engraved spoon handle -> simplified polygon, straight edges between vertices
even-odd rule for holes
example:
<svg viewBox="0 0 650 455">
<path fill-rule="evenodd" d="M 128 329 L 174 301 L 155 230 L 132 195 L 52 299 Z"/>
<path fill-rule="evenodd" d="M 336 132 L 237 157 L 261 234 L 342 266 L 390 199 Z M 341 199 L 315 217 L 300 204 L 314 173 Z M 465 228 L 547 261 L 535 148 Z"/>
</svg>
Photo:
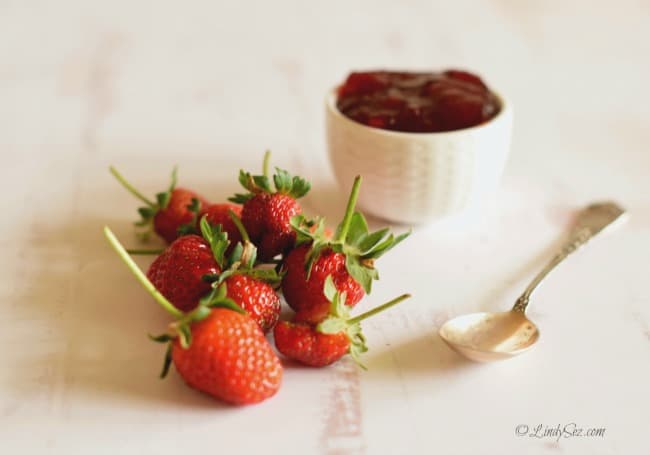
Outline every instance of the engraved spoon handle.
<svg viewBox="0 0 650 455">
<path fill-rule="evenodd" d="M 529 285 L 518 299 L 513 307 L 513 311 L 517 311 L 524 313 L 528 305 L 531 294 L 550 272 L 572 253 L 589 240 L 622 216 L 626 211 L 616 204 L 611 202 L 604 202 L 589 205 L 579 213 L 576 223 L 567 241 L 560 250 L 541 271 L 537 274 Z"/>
</svg>

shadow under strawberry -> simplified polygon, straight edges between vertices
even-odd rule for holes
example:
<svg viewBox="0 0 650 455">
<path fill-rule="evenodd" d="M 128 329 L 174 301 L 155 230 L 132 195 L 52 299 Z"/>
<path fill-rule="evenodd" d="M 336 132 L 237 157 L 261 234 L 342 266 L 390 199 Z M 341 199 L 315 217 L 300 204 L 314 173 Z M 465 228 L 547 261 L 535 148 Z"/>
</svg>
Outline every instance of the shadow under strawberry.
<svg viewBox="0 0 650 455">
<path fill-rule="evenodd" d="M 143 297 L 142 291 L 134 286 L 116 285 L 129 279 L 123 269 L 111 266 L 113 259 L 97 227 L 106 221 L 121 227 L 118 232 L 125 236 L 133 235 L 131 227 L 121 219 L 96 218 L 82 215 L 70 219 L 70 223 L 54 225 L 50 222 L 27 227 L 35 242 L 25 257 L 29 262 L 29 269 L 23 271 L 24 281 L 15 281 L 22 291 L 13 295 L 13 316 L 20 319 L 21 333 L 31 334 L 20 341 L 21 360 L 12 364 L 11 375 L 6 376 L 7 386 L 11 388 L 11 398 L 6 404 L 19 403 L 17 410 L 28 404 L 32 405 L 47 400 L 51 413 L 64 412 L 73 415 L 83 415 L 92 406 L 103 406 L 107 409 L 137 407 L 144 409 L 164 406 L 171 409 L 213 412 L 216 407 L 230 408 L 193 392 L 183 385 L 179 377 L 174 377 L 169 381 L 155 381 L 161 351 L 146 339 L 143 324 L 163 325 L 167 319 L 152 306 L 139 304 Z M 148 265 L 148 258 L 139 258 L 140 264 Z M 22 260 L 16 259 L 15 264 L 20 271 Z M 7 341 L 11 346 L 13 342 L 10 335 Z M 47 418 L 47 413 L 38 418 Z"/>
<path fill-rule="evenodd" d="M 371 374 L 383 374 L 388 373 L 392 375 L 397 371 L 403 374 L 424 375 L 433 379 L 437 375 L 444 375 L 452 371 L 478 368 L 482 366 L 464 358 L 453 351 L 438 337 L 433 327 L 430 334 L 414 335 L 385 347 L 373 350 L 373 353 L 366 356 L 365 363 L 368 367 Z"/>
<path fill-rule="evenodd" d="M 15 319 L 17 331 L 6 333 L 8 346 L 19 346 L 20 355 L 5 376 L 10 395 L 0 408 L 0 412 L 19 412 L 26 406 L 46 406 L 33 423 L 65 414 L 75 422 L 81 422 L 84 416 L 105 406 L 106 412 L 97 418 L 96 425 L 107 421 L 109 415 L 118 416 L 122 413 L 145 412 L 152 409 L 200 413 L 233 408 L 187 388 L 179 376 L 173 375 L 166 381 L 155 380 L 160 364 L 160 348 L 146 339 L 145 327 L 163 327 L 169 319 L 153 305 L 146 305 L 146 296 L 139 287 L 133 286 L 125 269 L 115 266 L 113 253 L 107 246 L 98 227 L 107 224 L 115 226 L 118 234 L 136 246 L 132 223 L 121 214 L 129 199 L 117 189 L 107 172 L 104 179 L 81 167 L 74 185 L 64 192 L 56 190 L 43 207 L 33 206 L 21 220 L 21 232 L 13 236 L 11 249 L 4 248 L 11 257 L 17 276 L 12 278 L 10 320 Z M 212 193 L 225 196 L 232 193 L 234 186 L 224 179 L 207 180 L 215 176 L 205 173 L 194 179 Z M 104 163 L 83 160 L 85 167 L 104 168 Z M 150 257 L 139 257 L 137 263 L 146 268 L 151 262 Z M 162 246 L 163 240 L 152 235 L 151 247 Z M 155 178 L 147 178 L 143 186 L 154 188 Z M 12 334 L 21 334 L 18 341 Z M 29 242 L 23 246 L 22 237 Z M 56 216 L 48 216 L 55 209 Z M 232 169 L 235 163 L 225 166 Z"/>
</svg>

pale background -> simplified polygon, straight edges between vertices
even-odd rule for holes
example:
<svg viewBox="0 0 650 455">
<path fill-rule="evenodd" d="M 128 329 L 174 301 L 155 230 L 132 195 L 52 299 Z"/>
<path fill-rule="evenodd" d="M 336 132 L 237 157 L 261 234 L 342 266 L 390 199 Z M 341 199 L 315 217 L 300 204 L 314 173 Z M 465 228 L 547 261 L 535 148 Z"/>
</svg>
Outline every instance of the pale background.
<svg viewBox="0 0 650 455">
<path fill-rule="evenodd" d="M 264 450 L 270 453 L 647 454 L 650 413 L 650 293 L 648 289 L 650 246 L 650 96 L 650 4 L 646 1 L 471 1 L 177 2 L 0 0 L 0 251 L 0 290 L 3 361 L 0 370 L 0 453 L 250 453 Z M 226 407 L 185 387 L 175 372 L 164 382 L 156 379 L 163 351 L 144 337 L 163 328 L 166 319 L 123 268 L 101 237 L 101 226 L 108 223 L 126 242 L 134 243 L 130 225 L 137 203 L 111 180 L 106 166 L 115 164 L 149 194 L 164 188 L 171 165 L 179 163 L 181 180 L 216 201 L 234 192 L 238 167 L 258 166 L 264 149 L 272 148 L 276 163 L 312 178 L 315 188 L 305 209 L 338 218 L 343 204 L 328 167 L 323 130 L 323 102 L 326 91 L 354 68 L 436 69 L 454 66 L 475 70 L 513 101 L 516 110 L 513 152 L 502 188 L 480 222 L 461 230 L 419 227 L 409 241 L 379 263 L 382 277 L 365 305 L 377 304 L 403 291 L 412 291 L 414 299 L 364 325 L 371 349 L 366 358 L 369 372 L 361 372 L 346 361 L 325 370 L 287 368 L 280 394 L 261 405 L 240 409 Z M 468 311 L 506 309 L 557 244 L 573 210 L 597 198 L 613 198 L 631 210 L 628 224 L 573 256 L 535 296 L 529 315 L 541 326 L 542 342 L 532 353 L 500 364 L 476 365 L 463 361 L 445 347 L 435 331 L 448 317 Z M 517 424 L 557 426 L 574 422 L 581 428 L 606 427 L 605 437 L 555 440 L 514 436 Z"/>
</svg>

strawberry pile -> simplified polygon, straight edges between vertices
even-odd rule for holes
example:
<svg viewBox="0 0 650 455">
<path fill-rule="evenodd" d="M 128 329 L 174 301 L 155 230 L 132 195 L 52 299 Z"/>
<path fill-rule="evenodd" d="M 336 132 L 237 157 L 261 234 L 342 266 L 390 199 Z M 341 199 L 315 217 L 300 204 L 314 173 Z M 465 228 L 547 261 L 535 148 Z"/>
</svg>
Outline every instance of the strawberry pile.
<svg viewBox="0 0 650 455">
<path fill-rule="evenodd" d="M 355 208 L 362 177 L 355 179 L 343 219 L 332 237 L 323 218 L 308 218 L 297 201 L 311 189 L 308 182 L 279 168 L 269 177 L 267 151 L 261 176 L 240 170 L 239 181 L 247 192 L 234 195 L 229 202 L 211 203 L 194 191 L 177 187 L 175 168 L 168 189 L 151 199 L 143 195 L 114 168 L 109 169 L 120 183 L 145 205 L 138 210 L 141 219 L 136 224 L 138 238 L 145 242 L 154 232 L 169 245 L 162 250 L 126 250 L 107 226 L 103 228 L 106 238 L 136 278 L 173 320 L 164 334 L 149 338 L 167 346 L 161 377 L 166 376 L 172 364 L 188 385 L 230 404 L 243 405 L 260 402 L 274 395 L 282 384 L 283 364 L 265 335 L 272 332 L 276 348 L 284 357 L 308 366 L 323 367 L 331 364 L 348 354 L 362 367 L 360 355 L 368 349 L 359 322 L 409 297 L 405 294 L 355 317 L 348 312 L 371 292 L 372 281 L 379 278 L 374 262 L 410 234 L 395 236 L 386 228 L 370 233 L 365 218 Z M 147 272 L 143 272 L 132 259 L 132 254 L 157 254 Z M 280 320 L 281 296 L 295 312 L 291 320 Z"/>
</svg>

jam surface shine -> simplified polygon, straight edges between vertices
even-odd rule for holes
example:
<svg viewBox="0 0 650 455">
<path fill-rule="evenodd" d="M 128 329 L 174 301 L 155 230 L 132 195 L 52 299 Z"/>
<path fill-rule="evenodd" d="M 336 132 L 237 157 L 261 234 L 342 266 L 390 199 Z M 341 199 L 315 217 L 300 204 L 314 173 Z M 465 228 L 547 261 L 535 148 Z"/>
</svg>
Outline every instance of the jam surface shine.
<svg viewBox="0 0 650 455">
<path fill-rule="evenodd" d="M 337 108 L 348 118 L 371 127 L 404 132 L 438 132 L 451 131 L 479 125 L 493 118 L 500 110 L 500 102 L 479 77 L 468 72 L 456 70 L 448 70 L 443 72 L 394 72 L 388 71 L 354 72 L 349 75 L 345 82 L 338 90 Z"/>
</svg>

